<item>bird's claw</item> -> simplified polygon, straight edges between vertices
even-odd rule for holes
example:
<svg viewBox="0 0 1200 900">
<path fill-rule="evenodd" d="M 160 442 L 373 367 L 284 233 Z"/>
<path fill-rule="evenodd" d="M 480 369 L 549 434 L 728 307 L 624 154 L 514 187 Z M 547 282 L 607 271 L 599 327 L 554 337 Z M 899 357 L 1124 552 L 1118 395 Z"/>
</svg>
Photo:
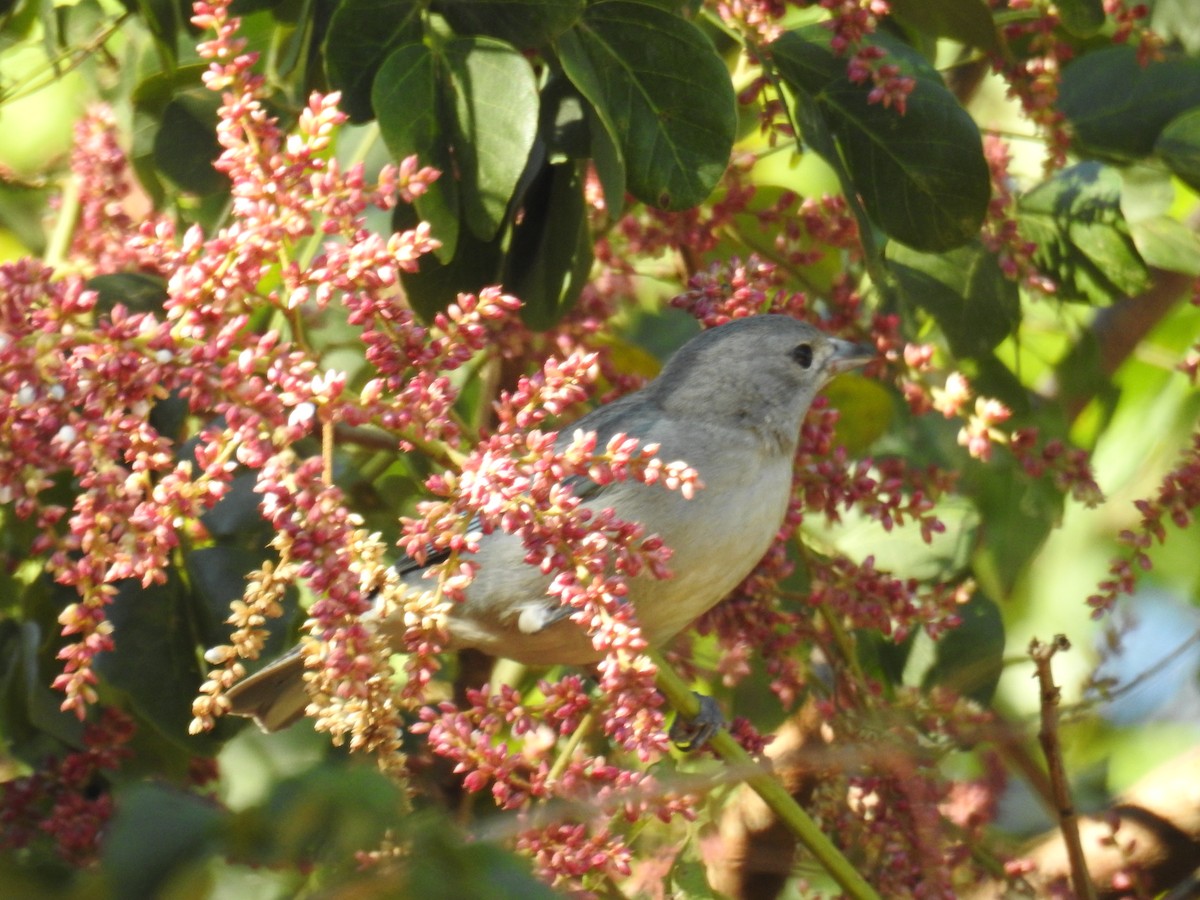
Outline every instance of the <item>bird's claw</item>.
<svg viewBox="0 0 1200 900">
<path fill-rule="evenodd" d="M 693 718 L 687 719 L 681 714 L 677 714 L 667 735 L 677 748 L 685 752 L 690 752 L 703 748 L 721 728 L 728 724 L 717 703 L 712 697 L 696 694 L 699 704 L 699 713 Z"/>
</svg>

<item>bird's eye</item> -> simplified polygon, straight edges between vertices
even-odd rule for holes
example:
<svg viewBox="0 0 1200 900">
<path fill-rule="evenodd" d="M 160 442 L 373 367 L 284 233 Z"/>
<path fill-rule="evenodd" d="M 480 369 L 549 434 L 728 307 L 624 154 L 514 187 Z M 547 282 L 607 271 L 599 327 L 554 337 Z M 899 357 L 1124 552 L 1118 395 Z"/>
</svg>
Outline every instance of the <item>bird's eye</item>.
<svg viewBox="0 0 1200 900">
<path fill-rule="evenodd" d="M 813 361 L 813 350 L 811 345 L 807 343 L 801 343 L 791 350 L 791 356 L 801 367 L 806 369 L 810 367 Z"/>
</svg>

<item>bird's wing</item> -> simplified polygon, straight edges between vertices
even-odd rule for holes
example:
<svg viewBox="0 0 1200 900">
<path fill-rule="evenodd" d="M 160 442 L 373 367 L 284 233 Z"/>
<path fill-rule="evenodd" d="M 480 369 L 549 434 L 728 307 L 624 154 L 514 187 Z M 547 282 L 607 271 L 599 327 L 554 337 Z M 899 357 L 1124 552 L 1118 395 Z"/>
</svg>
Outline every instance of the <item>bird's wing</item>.
<svg viewBox="0 0 1200 900">
<path fill-rule="evenodd" d="M 604 446 L 616 433 L 624 433 L 645 440 L 653 440 L 642 433 L 655 421 L 654 411 L 645 406 L 643 393 L 639 392 L 628 395 L 594 410 L 561 430 L 556 444 L 561 449 L 571 442 L 576 431 L 596 431 L 598 446 Z M 573 610 L 562 606 L 550 597 L 532 599 L 525 604 L 526 613 L 522 617 L 522 629 L 528 633 L 539 631 L 569 616 Z M 572 475 L 562 481 L 582 501 L 594 504 L 620 487 L 618 482 L 602 486 L 584 475 Z M 401 577 L 418 573 L 447 559 L 451 552 L 447 549 L 430 546 L 426 548 L 425 561 L 421 563 L 406 554 L 394 563 L 394 567 Z M 477 514 L 471 521 L 468 531 L 480 531 L 482 527 L 481 519 Z"/>
</svg>

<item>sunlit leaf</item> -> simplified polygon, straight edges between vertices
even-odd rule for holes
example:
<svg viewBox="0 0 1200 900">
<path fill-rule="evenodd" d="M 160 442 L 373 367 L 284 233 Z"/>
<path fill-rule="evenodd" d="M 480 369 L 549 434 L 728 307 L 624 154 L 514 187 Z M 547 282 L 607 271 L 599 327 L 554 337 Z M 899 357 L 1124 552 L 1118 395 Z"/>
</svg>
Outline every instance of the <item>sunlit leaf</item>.
<svg viewBox="0 0 1200 900">
<path fill-rule="evenodd" d="M 454 115 L 454 162 L 461 184 L 462 208 L 469 228 L 482 240 L 491 240 L 499 229 L 525 166 L 537 131 L 539 102 L 537 86 L 531 64 L 510 45 L 489 38 L 475 37 L 452 40 L 446 44 L 445 59 L 451 82 L 447 105 Z"/>
<path fill-rule="evenodd" d="M 1140 256 L 1147 265 L 1169 271 L 1177 272 L 1195 277 L 1200 277 L 1200 235 L 1179 220 L 1163 215 L 1133 222 L 1129 225 L 1132 239 Z"/>
<path fill-rule="evenodd" d="M 902 43 L 883 34 L 873 37 L 903 73 L 916 81 L 904 114 L 869 99 L 872 85 L 851 83 L 845 72 L 847 60 L 831 50 L 829 29 L 813 26 L 786 33 L 771 45 L 773 60 L 790 86 L 811 96 L 837 141 L 838 149 L 869 214 L 891 237 L 920 250 L 939 251 L 962 245 L 978 233 L 990 195 L 990 183 L 978 128 L 925 59 Z"/>
<path fill-rule="evenodd" d="M 628 190 L 644 202 L 670 211 L 691 208 L 707 198 L 726 168 L 737 125 L 733 90 L 726 67 L 705 35 L 690 22 L 654 6 L 622 0 L 604 0 L 587 8 L 582 20 L 558 39 L 556 45 L 564 71 L 594 109 L 613 142 L 621 149 Z"/>
<path fill-rule="evenodd" d="M 1018 284 L 1004 275 L 994 254 L 977 242 L 942 254 L 925 254 L 894 243 L 888 246 L 887 254 L 888 264 L 907 300 L 925 310 L 936 319 L 956 356 L 971 357 L 988 353 L 1016 329 L 1020 314 Z"/>
<path fill-rule="evenodd" d="M 372 86 L 371 99 L 385 144 L 397 160 L 415 154 L 422 164 L 438 168 L 443 174 L 413 203 L 421 219 L 429 223 L 433 234 L 442 244 L 438 252 L 439 259 L 447 261 L 453 258 L 457 244 L 460 218 L 458 182 L 454 178 L 449 136 L 450 113 L 442 108 L 440 81 L 445 75 L 431 49 L 420 43 L 410 43 L 394 50 L 381 66 Z"/>
<path fill-rule="evenodd" d="M 1097 162 L 1085 162 L 1063 170 L 1024 196 L 1019 203 L 1019 220 L 1022 234 L 1037 245 L 1034 256 L 1041 270 L 1054 273 L 1060 299 L 1107 304 L 1118 297 L 1136 294 L 1146 286 L 1148 279 L 1145 263 L 1138 253 L 1121 209 L 1121 178 L 1115 171 Z"/>
<path fill-rule="evenodd" d="M 1155 144 L 1154 150 L 1170 168 L 1173 173 L 1195 190 L 1200 191 L 1200 107 L 1183 113 L 1171 120 L 1159 136 Z"/>
</svg>

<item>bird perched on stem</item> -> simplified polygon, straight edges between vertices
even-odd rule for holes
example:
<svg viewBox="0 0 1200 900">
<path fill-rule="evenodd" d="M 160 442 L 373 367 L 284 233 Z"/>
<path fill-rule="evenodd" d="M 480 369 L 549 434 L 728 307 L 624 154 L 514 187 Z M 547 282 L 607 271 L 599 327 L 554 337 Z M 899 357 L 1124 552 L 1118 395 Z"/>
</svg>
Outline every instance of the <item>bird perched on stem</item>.
<svg viewBox="0 0 1200 900">
<path fill-rule="evenodd" d="M 582 417 L 571 430 L 596 433 L 601 444 L 617 433 L 658 445 L 659 458 L 684 461 L 698 473 L 704 487 L 689 499 L 676 492 L 630 480 L 599 486 L 585 481 L 574 488 L 586 508 L 611 508 L 620 519 L 639 524 L 670 546 L 672 577 L 660 580 L 646 574 L 630 579 L 627 593 L 646 641 L 655 647 L 669 640 L 721 600 L 755 567 L 777 534 L 787 510 L 801 423 L 818 391 L 834 376 L 865 363 L 875 355 L 872 349 L 831 337 L 807 324 L 780 314 L 737 319 L 702 333 L 681 347 L 651 383 Z M 531 665 L 587 665 L 603 655 L 565 607 L 546 591 L 552 577 L 525 562 L 526 550 L 519 536 L 498 531 L 482 536 L 474 560 L 479 569 L 463 600 L 448 611 L 449 649 L 471 648 Z M 279 730 L 302 716 L 308 701 L 304 685 L 305 658 L 295 649 L 227 691 L 233 714 L 253 717 L 265 731 Z M 396 565 L 405 582 L 420 590 L 422 567 L 407 558 Z M 376 614 L 376 625 L 387 637 L 404 633 L 403 624 Z M 571 437 L 564 431 L 558 442 L 565 445 Z"/>
</svg>

